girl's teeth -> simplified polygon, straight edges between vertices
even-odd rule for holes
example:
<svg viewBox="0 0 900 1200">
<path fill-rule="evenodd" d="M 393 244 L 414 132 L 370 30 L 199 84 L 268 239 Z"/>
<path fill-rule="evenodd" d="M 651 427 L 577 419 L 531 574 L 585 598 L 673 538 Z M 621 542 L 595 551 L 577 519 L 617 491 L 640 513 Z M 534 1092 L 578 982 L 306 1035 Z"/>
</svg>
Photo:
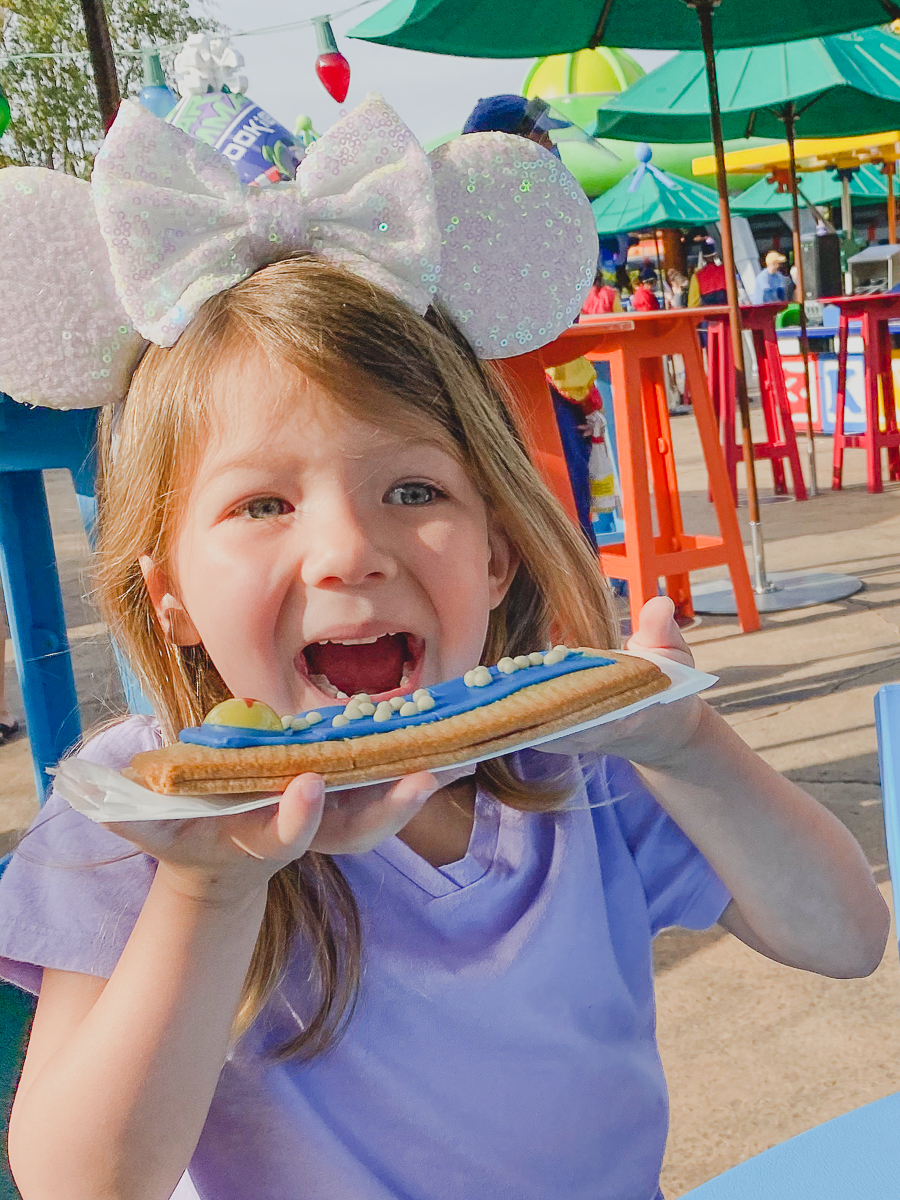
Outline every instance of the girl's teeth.
<svg viewBox="0 0 900 1200">
<path fill-rule="evenodd" d="M 333 698 L 340 698 L 344 697 L 344 693 L 339 692 L 337 688 L 332 684 L 325 675 L 319 674 L 310 676 L 310 681 L 321 691 L 325 694 Z"/>
</svg>

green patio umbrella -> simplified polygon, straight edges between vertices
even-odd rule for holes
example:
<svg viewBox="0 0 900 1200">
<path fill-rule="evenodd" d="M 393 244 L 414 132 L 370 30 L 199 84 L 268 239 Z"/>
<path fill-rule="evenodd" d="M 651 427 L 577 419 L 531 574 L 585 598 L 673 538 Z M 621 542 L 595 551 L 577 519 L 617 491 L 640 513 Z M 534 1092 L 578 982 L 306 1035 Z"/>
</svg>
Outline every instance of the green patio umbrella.
<svg viewBox="0 0 900 1200">
<path fill-rule="evenodd" d="M 639 143 L 635 150 L 638 166 L 613 187 L 593 201 L 591 206 L 599 236 L 609 236 L 646 229 L 679 228 L 715 223 L 719 218 L 717 193 L 709 188 L 669 174 L 652 165 L 650 147 L 645 143 Z"/>
<path fill-rule="evenodd" d="M 778 190 L 778 185 L 763 178 L 755 183 L 731 203 L 732 211 L 746 216 L 760 214 L 784 212 L 791 207 L 790 195 Z M 798 192 L 803 200 L 814 206 L 831 205 L 842 202 L 843 196 L 842 180 L 827 170 L 798 175 Z M 851 202 L 857 204 L 869 204 L 884 201 L 887 195 L 887 179 L 873 164 L 865 164 L 854 171 L 849 184 Z"/>
<path fill-rule="evenodd" d="M 773 589 L 766 579 L 740 321 L 740 314 L 720 113 L 714 47 L 755 46 L 863 29 L 900 16 L 900 7 L 892 0 L 695 0 L 556 0 L 553 4 L 537 0 L 394 0 L 350 31 L 350 36 L 409 49 L 462 56 L 501 58 L 541 56 L 601 45 L 682 50 L 703 49 L 710 103 L 710 130 L 715 150 L 717 185 L 737 395 L 742 421 L 742 436 L 756 593 L 764 599 Z M 793 601 L 787 604 L 767 603 L 766 608 L 795 606 Z"/>
<path fill-rule="evenodd" d="M 742 49 L 718 50 L 715 55 L 723 133 L 726 138 L 750 137 L 784 138 L 786 116 L 793 112 L 795 135 L 807 138 L 852 136 L 897 128 L 900 121 L 900 37 L 878 28 L 853 33 Z M 597 134 L 629 140 L 646 139 L 649 128 L 656 140 L 672 142 L 696 142 L 708 132 L 710 109 L 703 53 L 687 52 L 677 55 L 604 104 L 597 112 Z"/>
<path fill-rule="evenodd" d="M 838 137 L 873 133 L 900 126 L 900 38 L 877 28 L 859 32 L 787 43 L 717 51 L 714 56 L 717 76 L 723 81 L 719 89 L 722 131 L 731 136 L 784 133 L 789 145 L 794 252 L 800 298 L 805 296 L 800 240 L 800 224 L 794 146 L 795 137 Z M 705 55 L 686 51 L 658 68 L 598 110 L 597 131 L 628 138 L 652 126 L 655 135 L 674 142 L 693 141 L 711 115 Z M 811 494 L 818 494 L 812 424 L 808 341 L 805 310 L 801 303 L 799 311 L 807 406 L 807 444 Z"/>
<path fill-rule="evenodd" d="M 700 45 L 697 17 L 689 10 L 702 5 L 679 0 L 560 0 L 552 4 L 528 0 L 393 0 L 351 30 L 349 36 L 397 47 L 459 56 L 509 58 L 551 55 L 599 45 L 663 49 L 694 49 Z M 787 3 L 768 0 L 724 0 L 715 8 L 715 39 L 719 48 L 756 45 L 831 34 L 872 26 L 900 16 L 900 10 L 895 4 L 878 0 L 795 0 Z"/>
</svg>

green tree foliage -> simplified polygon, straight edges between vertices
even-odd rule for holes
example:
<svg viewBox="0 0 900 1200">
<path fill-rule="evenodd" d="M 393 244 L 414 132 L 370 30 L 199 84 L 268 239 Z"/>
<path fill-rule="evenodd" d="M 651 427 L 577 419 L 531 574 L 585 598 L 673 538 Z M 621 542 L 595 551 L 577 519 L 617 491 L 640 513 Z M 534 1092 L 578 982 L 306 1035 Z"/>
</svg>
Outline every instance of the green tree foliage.
<svg viewBox="0 0 900 1200">
<path fill-rule="evenodd" d="M 102 133 L 96 94 L 79 0 L 2 0 L 0 11 L 0 83 L 9 100 L 12 120 L 0 143 L 0 165 L 16 164 L 52 167 L 84 178 L 88 177 Z M 121 95 L 136 95 L 142 85 L 141 56 L 122 53 L 146 45 L 179 44 L 192 32 L 216 26 L 210 20 L 190 14 L 188 0 L 105 0 Z M 177 48 L 160 55 L 167 78 L 172 78 L 172 64 Z M 15 59 L 16 54 L 71 54 L 71 57 Z"/>
</svg>

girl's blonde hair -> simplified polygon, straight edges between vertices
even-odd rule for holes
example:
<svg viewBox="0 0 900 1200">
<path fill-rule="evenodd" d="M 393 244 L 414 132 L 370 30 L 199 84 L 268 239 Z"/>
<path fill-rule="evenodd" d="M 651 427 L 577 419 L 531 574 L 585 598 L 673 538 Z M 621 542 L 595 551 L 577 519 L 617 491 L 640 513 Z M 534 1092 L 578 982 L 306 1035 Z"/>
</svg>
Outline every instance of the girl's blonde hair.
<svg viewBox="0 0 900 1200">
<path fill-rule="evenodd" d="M 98 602 L 114 639 L 127 656 L 154 706 L 167 742 L 175 740 L 181 727 L 199 724 L 208 710 L 230 694 L 203 647 L 178 647 L 163 636 L 137 561 L 145 553 L 166 568 L 198 463 L 215 417 L 216 382 L 237 356 L 250 352 L 279 369 L 290 366 L 328 389 L 336 404 L 363 420 L 433 437 L 463 464 L 521 560 L 505 600 L 491 615 L 482 661 L 489 663 L 559 641 L 603 647 L 618 645 L 610 594 L 589 546 L 544 484 L 530 461 L 510 414 L 510 399 L 499 371 L 478 361 L 459 332 L 436 310 L 422 318 L 381 289 L 313 255 L 271 264 L 239 285 L 210 299 L 172 349 L 150 347 L 136 372 L 125 405 L 102 420 L 97 569 Z M 330 856 L 310 852 L 272 877 L 265 914 L 235 1024 L 236 1036 L 246 1030 L 278 983 L 300 936 L 306 943 L 318 1005 L 311 1021 L 278 1054 L 312 1056 L 331 1045 L 349 1018 L 358 988 L 361 952 L 360 920 L 350 887 Z M 546 810 L 559 806 L 566 794 L 565 780 L 523 783 L 503 758 L 479 766 L 477 776 L 501 802 L 521 809 Z"/>
</svg>

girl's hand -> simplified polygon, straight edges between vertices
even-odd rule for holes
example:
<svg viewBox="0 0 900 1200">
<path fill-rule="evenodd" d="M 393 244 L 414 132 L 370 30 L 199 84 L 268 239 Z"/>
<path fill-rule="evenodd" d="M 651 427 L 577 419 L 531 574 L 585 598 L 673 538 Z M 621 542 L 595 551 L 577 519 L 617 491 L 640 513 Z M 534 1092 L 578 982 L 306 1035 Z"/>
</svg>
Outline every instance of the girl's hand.
<svg viewBox="0 0 900 1200">
<path fill-rule="evenodd" d="M 311 773 L 297 776 L 271 805 L 244 813 L 191 819 L 112 823 L 105 826 L 159 861 L 159 870 L 176 890 L 204 900 L 236 900 L 263 888 L 280 868 L 301 857 L 309 848 L 326 853 L 363 853 L 404 827 L 439 785 L 432 775 L 422 772 L 388 784 L 371 785 L 325 797 L 323 777 Z"/>
<path fill-rule="evenodd" d="M 638 764 L 663 767 L 666 760 L 682 751 L 696 731 L 702 709 L 702 701 L 694 695 L 667 705 L 654 705 L 632 716 L 548 743 L 536 748 L 547 753 L 571 755 L 604 753 L 626 758 Z M 668 597 L 655 597 L 646 602 L 641 611 L 638 631 L 627 641 L 626 649 L 639 653 L 647 651 L 693 667 L 693 657 L 674 619 L 674 604 Z"/>
</svg>

